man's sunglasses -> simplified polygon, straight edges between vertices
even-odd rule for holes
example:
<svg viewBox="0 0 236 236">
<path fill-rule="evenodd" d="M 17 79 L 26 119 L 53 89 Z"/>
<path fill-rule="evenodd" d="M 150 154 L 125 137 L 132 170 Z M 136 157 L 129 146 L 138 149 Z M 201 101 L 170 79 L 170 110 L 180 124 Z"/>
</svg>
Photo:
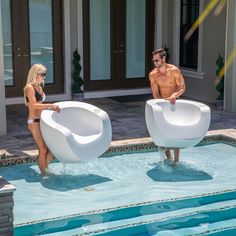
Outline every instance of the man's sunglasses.
<svg viewBox="0 0 236 236">
<path fill-rule="evenodd" d="M 156 59 L 151 61 L 154 63 L 158 63 L 161 59 Z"/>
</svg>

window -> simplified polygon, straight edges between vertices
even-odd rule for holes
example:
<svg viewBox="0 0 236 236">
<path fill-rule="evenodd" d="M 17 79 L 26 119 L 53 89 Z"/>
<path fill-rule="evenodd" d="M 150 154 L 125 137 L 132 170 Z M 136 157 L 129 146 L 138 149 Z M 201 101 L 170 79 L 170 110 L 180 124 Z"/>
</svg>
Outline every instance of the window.
<svg viewBox="0 0 236 236">
<path fill-rule="evenodd" d="M 188 40 L 189 41 L 185 41 L 184 38 L 186 34 L 193 24 L 196 19 L 198 18 L 199 14 L 199 0 L 181 0 L 180 13 L 181 11 L 180 24 L 180 46 L 179 63 L 180 67 L 191 69 L 198 69 L 198 38 L 199 30 L 197 29 Z"/>
</svg>

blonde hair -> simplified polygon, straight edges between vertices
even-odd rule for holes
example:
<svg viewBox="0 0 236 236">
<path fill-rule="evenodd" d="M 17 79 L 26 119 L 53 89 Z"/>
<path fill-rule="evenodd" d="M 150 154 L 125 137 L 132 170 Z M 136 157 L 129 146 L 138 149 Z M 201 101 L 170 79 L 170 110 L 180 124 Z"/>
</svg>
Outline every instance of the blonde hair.
<svg viewBox="0 0 236 236">
<path fill-rule="evenodd" d="M 29 84 L 34 85 L 38 85 L 37 76 L 38 75 L 44 73 L 46 73 L 46 67 L 44 65 L 40 64 L 36 64 L 32 65 L 29 71 L 26 84 L 24 87 L 23 93 L 24 91 L 24 98 L 25 104 L 27 107 L 26 97 L 25 93 L 27 85 Z"/>
</svg>

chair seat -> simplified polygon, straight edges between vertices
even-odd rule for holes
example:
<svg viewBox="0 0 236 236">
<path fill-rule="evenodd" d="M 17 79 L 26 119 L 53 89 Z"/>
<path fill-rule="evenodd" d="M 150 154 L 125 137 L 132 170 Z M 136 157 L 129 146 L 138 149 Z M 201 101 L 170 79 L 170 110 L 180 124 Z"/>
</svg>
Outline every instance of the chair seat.
<svg viewBox="0 0 236 236">
<path fill-rule="evenodd" d="M 208 131 L 210 123 L 210 109 L 207 105 L 198 102 L 181 99 L 177 100 L 174 105 L 170 104 L 169 101 L 162 99 L 151 99 L 146 102 L 145 115 L 146 123 L 149 133 L 153 140 L 155 144 L 159 146 L 170 147 L 178 147 L 180 148 L 193 146 L 200 142 Z"/>
<path fill-rule="evenodd" d="M 49 110 L 44 110 L 41 115 L 40 124 L 41 131 L 45 142 L 52 153 L 59 161 L 66 163 L 70 163 L 82 161 L 90 161 L 100 156 L 109 148 L 112 137 L 112 133 L 110 119 L 107 113 L 97 107 L 87 103 L 70 101 L 54 103 L 62 109 L 59 113 Z"/>
</svg>

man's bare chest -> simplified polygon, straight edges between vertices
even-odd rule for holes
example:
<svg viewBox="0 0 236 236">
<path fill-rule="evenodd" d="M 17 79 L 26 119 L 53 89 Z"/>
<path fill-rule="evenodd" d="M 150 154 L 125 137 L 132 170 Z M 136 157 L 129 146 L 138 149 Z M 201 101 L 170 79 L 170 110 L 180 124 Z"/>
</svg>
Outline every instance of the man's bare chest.
<svg viewBox="0 0 236 236">
<path fill-rule="evenodd" d="M 165 73 L 167 74 L 157 74 L 156 77 L 156 83 L 161 86 L 175 86 L 176 82 L 175 84 L 175 78 L 169 73 Z"/>
</svg>

